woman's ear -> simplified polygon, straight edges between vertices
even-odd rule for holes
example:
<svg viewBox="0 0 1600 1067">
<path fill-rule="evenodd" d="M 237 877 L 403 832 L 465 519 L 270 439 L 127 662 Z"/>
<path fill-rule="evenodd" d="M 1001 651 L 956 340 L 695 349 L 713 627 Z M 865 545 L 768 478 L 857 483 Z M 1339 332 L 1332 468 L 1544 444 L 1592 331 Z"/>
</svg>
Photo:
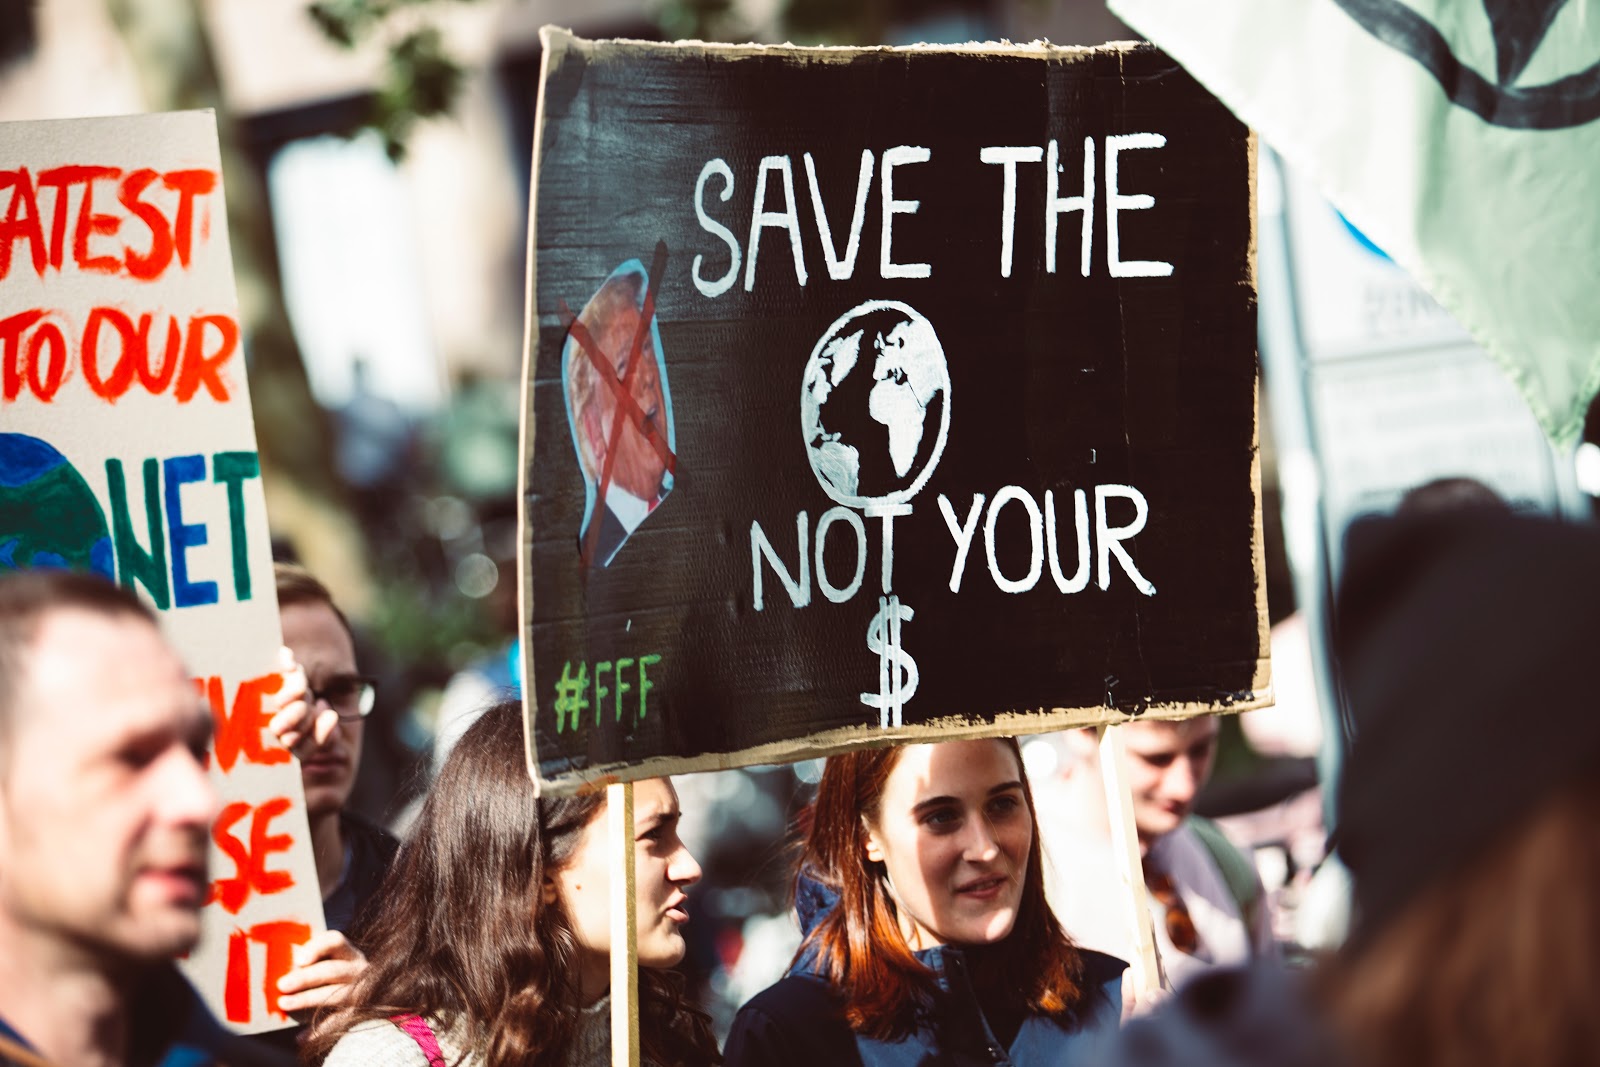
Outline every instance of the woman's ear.
<svg viewBox="0 0 1600 1067">
<path fill-rule="evenodd" d="M 541 881 L 541 898 L 543 906 L 552 906 L 557 902 L 559 895 L 558 889 L 552 877 L 546 874 Z"/>
<path fill-rule="evenodd" d="M 882 843 L 876 830 L 864 816 L 862 822 L 862 845 L 866 859 L 870 862 L 884 862 L 884 853 Z"/>
</svg>

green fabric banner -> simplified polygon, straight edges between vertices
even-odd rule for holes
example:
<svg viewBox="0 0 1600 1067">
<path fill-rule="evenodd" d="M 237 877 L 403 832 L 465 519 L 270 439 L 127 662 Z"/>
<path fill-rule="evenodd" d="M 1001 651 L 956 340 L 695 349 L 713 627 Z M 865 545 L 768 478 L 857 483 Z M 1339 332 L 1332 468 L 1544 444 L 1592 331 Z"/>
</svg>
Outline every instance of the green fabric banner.
<svg viewBox="0 0 1600 1067">
<path fill-rule="evenodd" d="M 1463 323 L 1512 379 L 1548 435 L 1561 448 L 1577 443 L 1591 397 L 1600 389 L 1600 45 L 1600 3 L 1595 0 L 1257 0 L 1111 0 L 1112 11 L 1169 53 L 1285 157 L 1315 180 L 1334 204 Z"/>
</svg>

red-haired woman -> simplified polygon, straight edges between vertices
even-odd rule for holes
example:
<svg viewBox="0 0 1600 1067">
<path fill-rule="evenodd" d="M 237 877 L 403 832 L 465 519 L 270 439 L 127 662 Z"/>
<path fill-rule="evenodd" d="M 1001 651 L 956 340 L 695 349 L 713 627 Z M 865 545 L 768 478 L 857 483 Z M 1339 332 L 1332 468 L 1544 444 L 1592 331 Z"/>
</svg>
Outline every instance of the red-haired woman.
<svg viewBox="0 0 1600 1067">
<path fill-rule="evenodd" d="M 730 1067 L 831 1064 L 890 1065 L 1093 1065 L 1121 1019 L 1123 961 L 1072 946 L 1045 902 L 1036 816 L 1015 740 L 993 739 L 863 750 L 827 760 L 801 861 L 802 878 L 819 882 L 829 901 L 826 912 L 811 926 L 788 976 L 747 1003 L 736 1017 L 724 1054 Z"/>
<path fill-rule="evenodd" d="M 451 752 L 385 882 L 366 940 L 369 964 L 344 1005 L 319 1017 L 302 1050 L 303 1063 L 347 1067 L 610 1067 L 608 867 L 604 845 L 604 795 L 538 799 L 526 770 L 521 705 L 514 701 L 493 706 L 466 732 Z M 684 1002 L 671 968 L 684 957 L 685 889 L 700 877 L 700 867 L 677 838 L 678 800 L 669 779 L 652 779 L 635 785 L 640 1038 L 644 1061 L 657 1067 L 709 1067 L 719 1059 L 708 1016 Z"/>
</svg>

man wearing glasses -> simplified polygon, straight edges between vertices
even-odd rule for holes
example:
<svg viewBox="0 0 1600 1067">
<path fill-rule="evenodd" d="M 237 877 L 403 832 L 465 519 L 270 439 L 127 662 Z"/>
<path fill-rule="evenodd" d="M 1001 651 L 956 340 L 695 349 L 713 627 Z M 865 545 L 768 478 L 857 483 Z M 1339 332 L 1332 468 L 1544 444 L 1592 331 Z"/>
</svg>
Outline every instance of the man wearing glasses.
<svg viewBox="0 0 1600 1067">
<path fill-rule="evenodd" d="M 373 680 L 358 674 L 350 625 L 324 585 L 301 567 L 277 563 L 275 575 L 284 643 L 306 675 L 309 730 L 299 721 L 279 736 L 299 757 L 312 846 L 323 899 L 328 933 L 308 944 L 299 966 L 280 981 L 283 1010 L 296 1013 L 343 1000 L 344 991 L 365 968 L 365 959 L 344 934 L 360 927 L 399 845 L 391 834 L 346 809 L 361 757 L 365 718 L 374 705 Z"/>
</svg>

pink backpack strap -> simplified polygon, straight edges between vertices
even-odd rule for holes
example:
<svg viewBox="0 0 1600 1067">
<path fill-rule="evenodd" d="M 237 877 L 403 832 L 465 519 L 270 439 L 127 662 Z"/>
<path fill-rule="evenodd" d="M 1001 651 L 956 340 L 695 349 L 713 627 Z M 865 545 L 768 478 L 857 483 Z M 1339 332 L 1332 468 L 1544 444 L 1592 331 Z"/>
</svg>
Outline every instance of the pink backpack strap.
<svg viewBox="0 0 1600 1067">
<path fill-rule="evenodd" d="M 420 1016 L 413 1014 L 392 1016 L 391 1021 L 413 1040 L 423 1051 L 430 1067 L 445 1067 L 445 1060 L 436 1036 L 427 1021 Z"/>
</svg>

